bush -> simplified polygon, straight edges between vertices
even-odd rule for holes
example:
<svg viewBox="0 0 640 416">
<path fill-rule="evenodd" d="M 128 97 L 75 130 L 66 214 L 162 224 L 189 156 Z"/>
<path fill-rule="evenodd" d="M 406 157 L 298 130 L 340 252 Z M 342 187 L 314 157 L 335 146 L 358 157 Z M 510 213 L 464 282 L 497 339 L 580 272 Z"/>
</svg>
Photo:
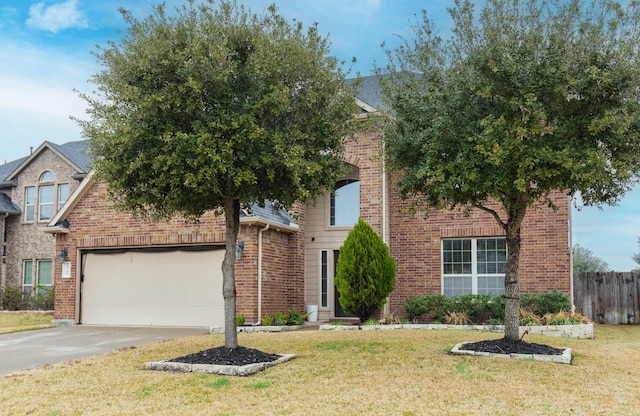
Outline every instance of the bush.
<svg viewBox="0 0 640 416">
<path fill-rule="evenodd" d="M 539 295 L 538 301 L 534 310 L 536 314 L 543 316 L 549 313 L 553 314 L 557 314 L 563 311 L 567 312 L 573 310 L 569 296 L 562 292 L 555 290 L 552 291 L 546 292 Z"/>
<path fill-rule="evenodd" d="M 572 308 L 569 296 L 564 293 L 557 290 L 549 291 L 540 294 L 521 294 L 521 308 L 528 310 L 539 316 L 544 316 L 548 314 L 557 314 L 562 311 L 571 311 Z"/>
<path fill-rule="evenodd" d="M 504 294 L 492 296 L 487 306 L 489 311 L 490 317 L 488 321 L 494 324 L 500 324 L 504 323 L 506 306 L 506 298 Z"/>
<path fill-rule="evenodd" d="M 447 321 L 447 315 L 454 313 L 464 313 L 468 318 L 470 322 L 480 324 L 484 323 L 499 324 L 504 322 L 506 299 L 504 294 L 500 295 L 462 295 L 449 298 L 443 295 L 432 295 L 408 297 L 405 302 L 405 309 L 412 322 L 422 315 L 425 322 L 440 322 Z M 540 324 L 543 316 L 550 314 L 555 315 L 563 311 L 571 311 L 570 297 L 559 291 L 555 290 L 541 294 L 521 294 L 521 308 L 526 314 L 526 321 L 532 324 Z"/>
<path fill-rule="evenodd" d="M 428 295 L 424 296 L 420 296 L 408 297 L 405 302 L 405 310 L 410 321 L 415 322 L 417 317 L 424 316 L 424 321 L 431 322 L 437 321 L 441 322 L 447 312 L 451 309 L 450 305 L 452 301 L 444 295 Z"/>
<path fill-rule="evenodd" d="M 450 311 L 445 314 L 444 319 L 445 323 L 451 325 L 466 325 L 472 322 L 471 320 L 465 312 Z"/>
<path fill-rule="evenodd" d="M 36 308 L 42 310 L 54 310 L 55 292 L 54 287 L 50 286 L 39 286 L 38 289 L 37 295 L 33 298 L 33 302 Z"/>
<path fill-rule="evenodd" d="M 543 320 L 546 325 L 573 325 L 585 323 L 589 323 L 591 321 L 589 319 L 580 314 L 575 312 L 571 313 L 563 310 L 555 314 L 550 313 L 544 316 Z"/>
<path fill-rule="evenodd" d="M 414 322 L 415 318 L 426 313 L 427 309 L 425 302 L 427 296 L 415 296 L 411 297 L 408 297 L 405 302 L 405 310 L 410 320 Z"/>
<path fill-rule="evenodd" d="M 336 270 L 335 283 L 340 296 L 340 303 L 345 312 L 358 316 L 361 322 L 365 322 L 380 308 L 386 303 L 386 299 L 395 287 L 396 277 L 396 261 L 391 257 L 387 246 L 371 227 L 360 218 L 357 223 L 347 237 L 341 248 Z"/>
<path fill-rule="evenodd" d="M 491 313 L 489 303 L 491 299 L 491 295 L 462 295 L 451 298 L 452 310 L 464 313 L 472 323 L 482 323 L 488 321 L 491 317 Z"/>
<path fill-rule="evenodd" d="M 12 287 L 7 287 L 3 289 L 0 287 L 0 303 L 5 310 L 13 311 L 18 310 L 22 308 L 24 304 L 22 291 L 20 289 Z"/>
<path fill-rule="evenodd" d="M 285 319 L 286 325 L 303 325 L 305 321 L 309 314 L 309 313 L 302 314 L 302 313 L 294 311 L 289 311 L 286 315 Z"/>
<path fill-rule="evenodd" d="M 302 325 L 310 313 L 302 313 L 295 311 L 285 312 L 280 312 L 267 315 L 261 318 L 261 322 L 263 326 L 287 326 Z"/>
<path fill-rule="evenodd" d="M 442 322 L 446 313 L 451 310 L 452 299 L 450 299 L 443 295 L 430 295 L 426 296 L 425 303 L 427 310 L 428 319 L 433 322 Z"/>
<path fill-rule="evenodd" d="M 533 312 L 527 309 L 522 309 L 521 307 L 519 314 L 519 324 L 525 326 L 537 326 L 542 325 L 542 319 L 537 315 Z"/>
</svg>

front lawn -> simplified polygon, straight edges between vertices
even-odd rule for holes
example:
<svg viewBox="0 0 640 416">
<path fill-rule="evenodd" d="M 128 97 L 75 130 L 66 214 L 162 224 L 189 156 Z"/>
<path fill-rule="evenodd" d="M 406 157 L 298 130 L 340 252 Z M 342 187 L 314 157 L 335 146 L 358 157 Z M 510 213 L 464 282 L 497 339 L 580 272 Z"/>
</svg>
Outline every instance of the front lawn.
<svg viewBox="0 0 640 416">
<path fill-rule="evenodd" d="M 279 333 L 239 334 L 240 345 L 268 352 L 297 354 L 297 358 L 250 377 L 229 377 L 188 373 L 170 373 L 142 370 L 146 362 L 173 358 L 223 344 L 224 335 L 214 334 L 162 342 L 17 373 L 0 378 L 0 400 L 4 414 L 71 415 L 176 415 L 468 415 L 630 414 L 640 407 L 637 372 L 640 367 L 640 326 L 595 326 L 596 339 L 568 339 L 526 335 L 525 340 L 574 349 L 573 365 L 484 357 L 452 356 L 447 351 L 459 342 L 498 338 L 502 334 L 457 330 L 430 331 L 418 330 L 375 331 L 298 331 Z"/>
<path fill-rule="evenodd" d="M 52 327 L 53 313 L 31 312 L 16 312 L 0 311 L 0 334 L 14 332 Z"/>
</svg>

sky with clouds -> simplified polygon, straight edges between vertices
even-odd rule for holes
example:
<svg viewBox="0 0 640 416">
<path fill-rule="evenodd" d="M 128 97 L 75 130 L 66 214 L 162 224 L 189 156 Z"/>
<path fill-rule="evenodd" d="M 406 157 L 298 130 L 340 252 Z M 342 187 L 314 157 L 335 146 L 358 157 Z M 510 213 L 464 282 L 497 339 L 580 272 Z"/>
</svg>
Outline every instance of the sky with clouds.
<svg viewBox="0 0 640 416">
<path fill-rule="evenodd" d="M 151 13 L 151 5 L 157 1 L 140 0 L 97 1 L 93 0 L 1 0 L 0 5 L 0 164 L 28 155 L 31 148 L 36 148 L 45 140 L 59 144 L 82 139 L 79 128 L 69 116 L 83 117 L 85 104 L 74 91 L 89 92 L 94 88 L 88 82 L 90 76 L 100 70 L 91 52 L 96 50 L 96 45 L 106 45 L 107 41 L 117 41 L 126 28 L 118 8 L 129 9 L 136 18 L 142 19 Z M 454 4 L 449 0 L 433 0 L 418 2 L 413 0 L 275 0 L 280 12 L 287 19 L 300 21 L 307 27 L 317 21 L 320 33 L 329 36 L 332 54 L 347 63 L 356 56 L 352 71 L 368 76 L 376 64 L 383 67 L 386 61 L 381 42 L 393 47 L 399 43 L 398 36 L 411 38 L 413 25 L 424 7 L 445 36 L 451 26 L 446 9 Z M 640 250 L 636 241 L 640 231 L 640 187 L 636 187 L 619 205 L 601 210 L 588 207 L 572 213 L 573 242 L 589 249 L 616 270 L 626 271 L 637 266 L 630 257 Z M 239 0 L 257 14 L 265 10 L 274 0 Z M 166 0 L 168 10 L 185 2 L 181 0 Z"/>
</svg>

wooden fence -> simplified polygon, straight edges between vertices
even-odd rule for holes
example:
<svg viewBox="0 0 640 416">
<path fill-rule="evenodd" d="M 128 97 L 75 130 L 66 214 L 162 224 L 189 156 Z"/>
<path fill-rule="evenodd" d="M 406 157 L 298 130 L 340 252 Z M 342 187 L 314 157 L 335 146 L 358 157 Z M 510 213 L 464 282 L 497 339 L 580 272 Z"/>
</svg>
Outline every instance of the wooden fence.
<svg viewBox="0 0 640 416">
<path fill-rule="evenodd" d="M 574 274 L 574 300 L 577 312 L 589 318 L 595 323 L 616 324 L 640 324 L 640 272 L 608 272 L 606 273 L 580 273 Z"/>
</svg>

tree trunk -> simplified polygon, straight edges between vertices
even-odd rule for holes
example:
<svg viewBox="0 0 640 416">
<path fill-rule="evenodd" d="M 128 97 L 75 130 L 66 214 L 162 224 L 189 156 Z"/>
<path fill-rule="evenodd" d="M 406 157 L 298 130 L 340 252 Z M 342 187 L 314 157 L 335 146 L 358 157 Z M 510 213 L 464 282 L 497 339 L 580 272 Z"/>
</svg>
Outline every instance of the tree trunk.
<svg viewBox="0 0 640 416">
<path fill-rule="evenodd" d="M 226 247 L 225 256 L 222 264 L 223 282 L 223 292 L 225 315 L 225 347 L 229 349 L 234 349 L 238 347 L 238 341 L 236 323 L 236 295 L 235 278 L 234 274 L 236 257 L 236 247 L 239 228 L 240 205 L 239 200 L 230 197 L 225 199 L 225 204 L 224 208 L 226 223 Z"/>
<path fill-rule="evenodd" d="M 519 340 L 519 323 L 520 301 L 519 270 L 519 266 L 521 243 L 521 227 L 527 208 L 525 197 L 521 197 L 519 201 L 511 205 L 511 209 L 508 210 L 508 219 L 505 226 L 506 234 L 507 256 L 505 276 L 505 293 L 506 299 L 505 322 L 504 334 L 506 340 L 515 341 Z"/>
<path fill-rule="evenodd" d="M 519 276 L 519 260 L 521 243 L 520 230 L 520 225 L 511 229 L 508 225 L 506 234 L 507 255 L 505 279 L 505 289 L 506 301 L 505 320 L 504 335 L 506 339 L 515 341 L 519 339 L 519 321 L 520 299 Z"/>
</svg>

